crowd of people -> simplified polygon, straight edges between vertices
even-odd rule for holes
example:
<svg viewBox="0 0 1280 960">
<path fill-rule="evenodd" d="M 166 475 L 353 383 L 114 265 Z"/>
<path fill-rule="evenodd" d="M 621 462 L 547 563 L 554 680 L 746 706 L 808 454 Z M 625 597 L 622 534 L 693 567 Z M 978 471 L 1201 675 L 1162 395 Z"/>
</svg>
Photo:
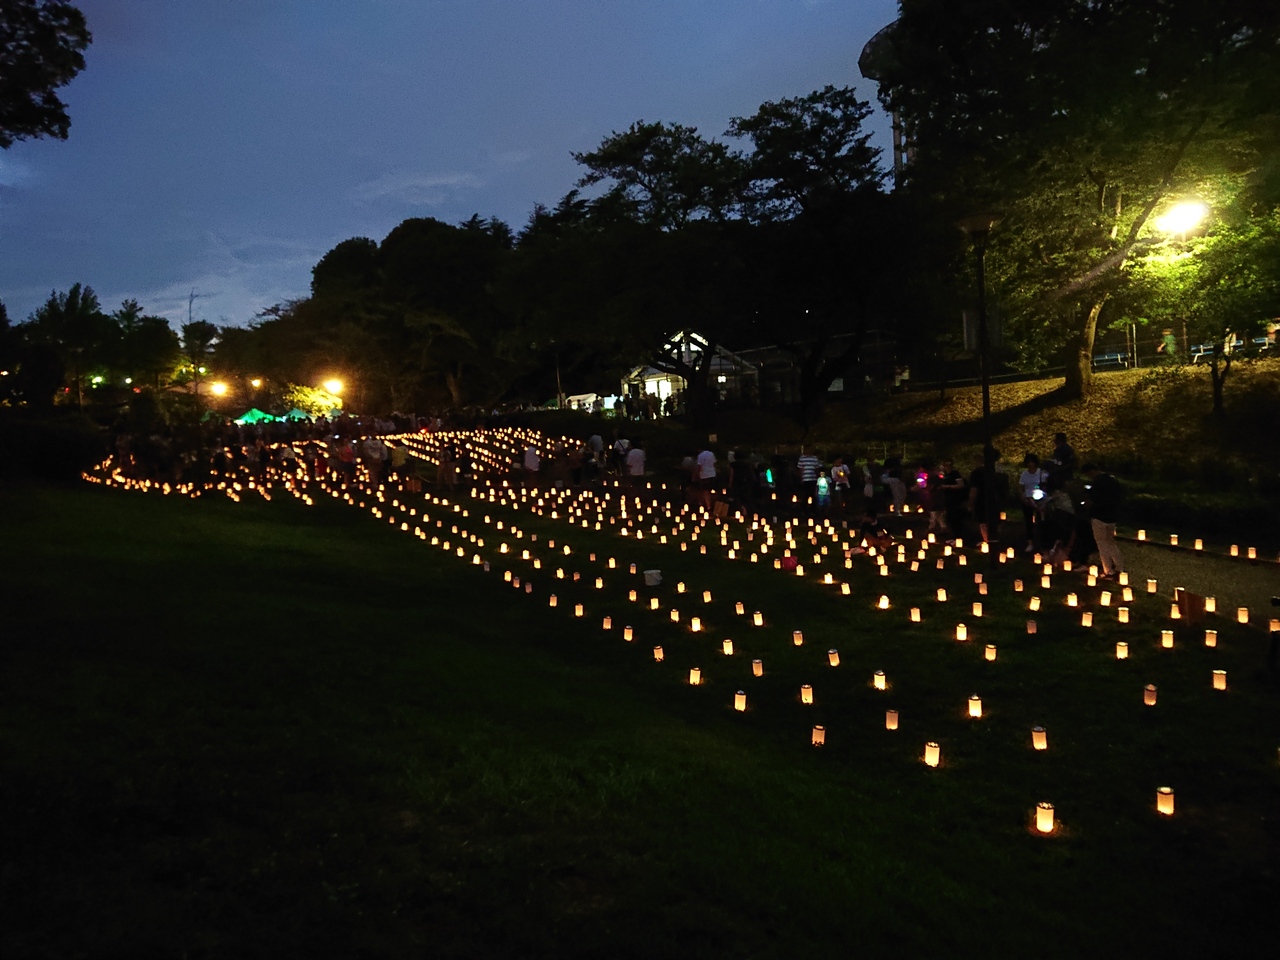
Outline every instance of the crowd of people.
<svg viewBox="0 0 1280 960">
<path fill-rule="evenodd" d="M 982 454 L 975 455 L 967 472 L 950 459 L 906 465 L 897 457 L 851 464 L 841 455 L 825 461 L 803 446 L 795 457 L 778 454 L 768 458 L 746 451 L 730 450 L 722 461 L 710 446 L 684 458 L 677 473 L 679 491 L 689 503 L 710 511 L 737 507 L 745 512 L 827 517 L 860 530 L 869 543 L 882 545 L 893 538 L 885 523 L 917 512 L 925 515 L 928 532 L 947 542 L 962 538 L 997 542 L 1003 522 L 1021 510 L 1023 551 L 1040 554 L 1057 566 L 1068 560 L 1079 563 L 1097 550 L 1105 577 L 1114 577 L 1123 567 L 1115 539 L 1115 525 L 1122 495 L 1119 481 L 1093 463 L 1079 464 L 1065 434 L 1057 433 L 1047 457 L 1028 452 L 1017 475 L 997 457 L 989 475 Z M 544 457 L 530 444 L 514 468 L 525 484 L 579 485 L 610 474 L 632 483 L 646 473 L 644 446 L 616 433 L 610 445 L 597 433 L 576 446 L 557 443 Z"/>
</svg>

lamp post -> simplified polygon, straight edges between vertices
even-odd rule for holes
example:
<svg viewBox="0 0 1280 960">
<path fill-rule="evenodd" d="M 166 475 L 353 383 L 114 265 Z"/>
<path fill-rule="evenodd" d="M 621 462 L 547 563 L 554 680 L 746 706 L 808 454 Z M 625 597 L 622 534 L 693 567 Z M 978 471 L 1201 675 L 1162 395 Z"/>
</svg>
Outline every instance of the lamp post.
<svg viewBox="0 0 1280 960">
<path fill-rule="evenodd" d="M 977 256 L 978 278 L 978 340 L 982 397 L 983 463 L 984 488 L 983 493 L 983 512 L 989 539 L 995 542 L 994 479 L 995 455 L 992 439 L 990 416 L 990 342 L 986 304 L 985 255 L 991 229 L 1002 217 L 988 211 L 957 220 L 957 226 L 973 244 Z M 994 566 L 997 551 L 991 549 L 989 556 Z"/>
</svg>

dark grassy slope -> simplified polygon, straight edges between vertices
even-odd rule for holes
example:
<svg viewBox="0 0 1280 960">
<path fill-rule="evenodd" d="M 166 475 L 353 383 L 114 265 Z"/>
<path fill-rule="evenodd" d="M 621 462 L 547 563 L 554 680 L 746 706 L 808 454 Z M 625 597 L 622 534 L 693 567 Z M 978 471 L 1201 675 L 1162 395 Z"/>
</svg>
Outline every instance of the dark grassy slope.
<svg viewBox="0 0 1280 960">
<path fill-rule="evenodd" d="M 983 664 L 979 647 L 938 640 L 968 605 L 964 571 L 952 575 L 953 610 L 925 606 L 927 633 L 903 629 L 908 583 L 896 583 L 893 619 L 866 611 L 877 584 L 866 576 L 852 601 L 775 573 L 541 524 L 556 535 L 654 563 L 716 594 L 705 641 L 627 605 L 618 574 L 603 599 L 564 583 L 561 602 L 585 599 L 591 614 L 578 623 L 545 607 L 545 576 L 534 600 L 348 507 L 182 501 L 97 490 L 3 490 L 5 622 L 0 678 L 0 831 L 4 912 L 0 948 L 8 956 L 763 956 L 805 953 L 1070 955 L 1214 952 L 1266 932 L 1276 897 L 1276 694 L 1254 675 L 1257 654 L 1227 626 L 1214 656 L 1186 643 L 1167 656 L 1143 647 L 1123 666 L 1109 658 L 1109 627 L 1082 639 L 1064 614 L 1045 612 L 1034 643 L 1021 634 L 1022 608 L 993 590 L 985 639 L 1000 643 L 1000 661 Z M 728 709 L 751 655 L 769 664 L 745 716 Z M 1053 799 L 1065 828 L 1051 839 L 1027 831 L 1035 800 Z M 730 603 L 739 596 L 771 613 L 770 626 L 753 634 L 734 621 Z M 1178 785 L 1179 816 L 1159 821 L 1152 811 L 1155 784 Z M 597 629 L 605 608 L 638 626 L 634 645 Z M 962 718 L 964 696 L 980 687 L 990 715 L 976 725 Z M 943 741 L 945 767 L 932 772 L 917 761 L 925 738 Z M 1205 693 L 1211 665 L 1231 670 L 1232 692 L 1217 699 Z M 1035 756 L 1026 743 L 1033 722 L 1049 728 L 1052 750 Z M 1161 707 L 1141 708 L 1141 684 L 1159 678 Z M 799 682 L 813 682 L 820 702 L 804 709 L 793 698 Z M 806 746 L 811 722 L 830 727 L 826 750 Z M 716 658 L 720 635 L 740 637 L 739 656 Z M 817 667 L 828 644 L 841 648 L 839 672 Z M 889 696 L 868 689 L 872 669 L 889 672 Z M 902 730 L 883 732 L 883 708 L 902 709 Z M 692 662 L 708 673 L 705 690 L 682 682 Z M 789 645 L 793 625 L 813 639 L 802 649 Z M 662 667 L 647 652 L 659 641 L 669 650 Z M 1155 601 L 1136 616 L 1159 620 Z"/>
</svg>

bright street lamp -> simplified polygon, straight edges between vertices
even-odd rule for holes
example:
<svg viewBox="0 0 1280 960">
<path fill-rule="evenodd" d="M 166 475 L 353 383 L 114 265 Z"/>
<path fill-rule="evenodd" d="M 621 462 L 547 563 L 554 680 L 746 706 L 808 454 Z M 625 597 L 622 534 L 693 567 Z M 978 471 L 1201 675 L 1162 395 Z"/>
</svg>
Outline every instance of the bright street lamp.
<svg viewBox="0 0 1280 960">
<path fill-rule="evenodd" d="M 1206 205 L 1198 201 L 1187 201 L 1175 205 L 1157 219 L 1155 224 L 1158 230 L 1169 235 L 1185 235 L 1200 225 L 1208 214 L 1208 209 Z"/>
<path fill-rule="evenodd" d="M 256 389 L 262 387 L 262 380 L 259 378 L 255 378 L 250 381 L 252 386 Z"/>
<path fill-rule="evenodd" d="M 215 382 L 210 385 L 211 392 L 215 395 L 222 396 L 227 393 L 227 386 L 224 382 Z"/>
<path fill-rule="evenodd" d="M 338 379 L 331 379 L 324 381 L 323 388 L 332 394 L 337 395 L 341 394 L 343 387 L 343 382 Z"/>
</svg>

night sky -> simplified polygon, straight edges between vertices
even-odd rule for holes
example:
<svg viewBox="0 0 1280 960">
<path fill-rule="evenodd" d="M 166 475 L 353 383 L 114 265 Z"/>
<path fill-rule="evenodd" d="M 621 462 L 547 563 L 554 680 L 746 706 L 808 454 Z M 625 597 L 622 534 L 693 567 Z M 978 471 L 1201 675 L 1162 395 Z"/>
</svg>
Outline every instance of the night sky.
<svg viewBox="0 0 1280 960">
<path fill-rule="evenodd" d="M 581 174 L 569 153 L 594 148 L 604 137 L 638 119 L 682 122 L 719 137 L 732 116 L 751 114 L 762 101 L 805 94 L 825 84 L 855 84 L 863 97 L 874 101 L 874 87 L 858 75 L 856 60 L 864 42 L 896 15 L 892 0 L 231 0 L 78 0 L 94 35 L 85 71 L 61 92 L 73 119 L 70 140 L 26 141 L 0 153 L 0 296 L 14 321 L 23 320 L 54 290 L 79 282 L 93 286 L 107 311 L 132 296 L 149 312 L 185 321 L 189 291 L 197 291 L 196 317 L 245 324 L 262 308 L 307 293 L 311 266 L 334 244 L 353 235 L 379 239 L 406 217 L 431 216 L 454 223 L 477 213 L 522 227 L 535 203 L 555 204 Z M 887 121 L 875 116 L 882 146 Z"/>
</svg>

